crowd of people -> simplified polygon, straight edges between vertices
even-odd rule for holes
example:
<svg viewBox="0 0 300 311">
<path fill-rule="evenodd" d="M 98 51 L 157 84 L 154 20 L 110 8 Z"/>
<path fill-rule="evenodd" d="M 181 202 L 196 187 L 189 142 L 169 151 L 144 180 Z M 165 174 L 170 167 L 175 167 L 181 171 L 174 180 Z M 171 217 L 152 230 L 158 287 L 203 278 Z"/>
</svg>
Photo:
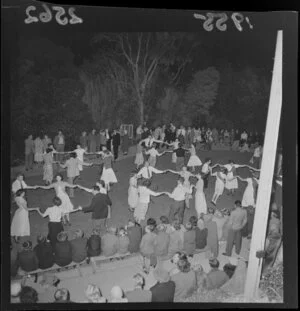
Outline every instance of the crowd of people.
<svg viewBox="0 0 300 311">
<path fill-rule="evenodd" d="M 88 135 L 83 131 L 75 150 L 66 153 L 64 136 L 60 131 L 52 143 L 49 137 L 33 141 L 30 135 L 25 142 L 26 168 L 30 170 L 33 156 L 36 163 L 44 163 L 44 185 L 29 186 L 24 180 L 24 174 L 18 174 L 12 185 L 13 198 L 17 208 L 12 218 L 11 229 L 12 242 L 11 253 L 11 275 L 16 278 L 19 270 L 28 273 L 51 268 L 55 264 L 61 267 L 67 266 L 71 263 L 89 262 L 93 257 L 102 255 L 108 257 L 138 252 L 143 258 L 142 272 L 147 275 L 152 271 L 157 283 L 148 290 L 145 290 L 145 279 L 141 273 L 134 276 L 135 288 L 131 291 L 125 291 L 117 286 L 112 288 L 110 297 L 104 298 L 97 286 L 90 284 L 86 290 L 87 302 L 172 302 L 189 297 L 197 288 L 214 289 L 224 286 L 234 279 L 235 272 L 245 274 L 246 260 L 240 257 L 234 264 L 228 264 L 219 270 L 219 246 L 226 242 L 226 250 L 222 255 L 232 259 L 233 246 L 238 257 L 241 252 L 243 237 L 251 238 L 262 153 L 261 139 L 257 133 L 249 135 L 245 132 L 212 129 L 176 127 L 171 124 L 150 130 L 145 126 L 139 126 L 136 131 L 137 148 L 134 163 L 136 167 L 129 180 L 128 199 L 128 207 L 133 216 L 126 225 L 119 228 L 106 225 L 111 216 L 112 201 L 109 194 L 112 185 L 118 181 L 113 169 L 113 162 L 117 159 L 120 143 L 124 154 L 128 152 L 129 141 L 128 132 L 113 131 L 112 136 L 106 129 L 97 135 L 95 129 Z M 227 144 L 242 151 L 249 151 L 249 144 L 254 145 L 254 152 L 249 165 L 241 165 L 229 160 L 227 164 L 212 163 L 210 158 L 200 160 L 196 152 L 203 143 L 211 150 L 211 144 Z M 65 227 L 71 224 L 69 215 L 74 212 L 92 213 L 93 233 L 87 238 L 82 230 L 76 230 L 73 239 L 69 240 Z M 20 244 L 20 238 L 30 236 L 29 212 L 36 211 L 42 217 L 49 217 L 47 236 L 39 236 L 35 248 L 29 240 Z M 55 190 L 53 205 L 42 212 L 39 207 L 27 208 L 26 192 L 38 188 Z M 167 195 L 172 201 L 167 215 L 160 217 L 159 221 L 146 217 L 152 196 Z M 87 188 L 75 183 L 84 166 L 100 165 L 100 178 L 91 189 Z M 270 241 L 267 252 L 275 251 L 282 234 L 278 209 L 272 208 L 270 223 Z M 171 193 L 166 191 L 158 192 L 152 181 L 153 174 L 177 174 L 177 185 Z M 12 295 L 18 302 L 37 302 L 37 296 L 31 288 L 25 285 L 19 286 L 15 280 L 12 284 Z M 232 209 L 222 209 L 217 202 L 224 193 L 234 196 L 240 182 L 248 183 L 242 198 L 232 202 Z M 75 208 L 70 198 L 74 196 L 74 188 L 90 192 L 93 198 L 88 206 Z M 156 168 L 157 158 L 167 153 L 172 153 L 171 159 L 175 169 L 160 170 Z M 211 267 L 211 272 L 205 273 L 201 264 L 193 262 L 194 255 L 204 251 Z M 71 302 L 70 294 L 67 289 L 57 289 L 54 296 L 54 302 Z M 190 199 L 195 196 L 196 215 L 183 224 L 185 209 L 190 207 Z M 209 182 L 215 176 L 215 190 L 209 207 L 206 192 Z M 59 173 L 53 176 L 53 166 L 56 161 L 62 169 L 67 168 L 68 183 L 63 180 L 63 175 Z M 252 177 L 243 178 L 237 173 L 240 167 L 246 167 Z M 171 271 L 164 270 L 164 261 L 170 261 L 174 266 Z M 97 163 L 83 158 L 90 154 L 96 155 Z M 51 281 L 51 286 L 59 285 L 59 280 Z M 65 154 L 69 154 L 69 159 L 62 163 Z M 237 283 L 242 278 L 237 276 Z M 190 154 L 188 162 L 186 154 Z"/>
</svg>

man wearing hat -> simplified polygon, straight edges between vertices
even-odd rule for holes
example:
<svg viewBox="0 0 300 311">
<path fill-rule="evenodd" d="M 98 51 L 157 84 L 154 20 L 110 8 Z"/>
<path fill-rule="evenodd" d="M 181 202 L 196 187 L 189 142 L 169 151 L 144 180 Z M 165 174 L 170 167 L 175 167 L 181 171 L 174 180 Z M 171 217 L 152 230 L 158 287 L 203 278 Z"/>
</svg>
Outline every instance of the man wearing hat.
<svg viewBox="0 0 300 311">
<path fill-rule="evenodd" d="M 18 256 L 20 267 L 23 271 L 30 272 L 35 270 L 38 269 L 38 259 L 35 252 L 33 251 L 32 247 L 32 243 L 31 241 L 27 241 L 22 244 L 23 249 L 19 254 Z"/>
<path fill-rule="evenodd" d="M 175 288 L 175 283 L 172 281 L 170 279 L 169 273 L 161 267 L 158 267 L 153 271 L 153 275 L 157 282 L 155 285 L 150 288 L 150 290 L 152 293 L 152 302 L 173 302 L 174 300 Z"/>
<path fill-rule="evenodd" d="M 213 257 L 209 259 L 209 264 L 211 268 L 210 272 L 207 274 L 206 283 L 206 288 L 209 290 L 219 288 L 229 280 L 229 278 L 227 274 L 223 271 L 218 269 L 219 267 L 219 263 L 218 259 Z"/>
</svg>

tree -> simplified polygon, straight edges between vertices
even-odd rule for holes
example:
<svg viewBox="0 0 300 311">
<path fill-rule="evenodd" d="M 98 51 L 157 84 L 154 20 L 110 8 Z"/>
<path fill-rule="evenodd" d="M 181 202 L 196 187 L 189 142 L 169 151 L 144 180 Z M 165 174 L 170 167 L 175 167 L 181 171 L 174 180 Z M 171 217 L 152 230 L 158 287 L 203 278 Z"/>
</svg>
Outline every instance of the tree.
<svg viewBox="0 0 300 311">
<path fill-rule="evenodd" d="M 214 104 L 217 95 L 220 77 L 219 72 L 213 67 L 206 68 L 208 69 L 198 71 L 194 76 L 193 79 L 187 88 L 185 94 L 185 101 L 187 105 L 187 109 L 191 117 L 199 115 L 208 116 L 209 114 L 209 110 Z"/>
<path fill-rule="evenodd" d="M 96 36 L 93 40 L 93 42 L 102 44 L 102 56 L 110 66 L 109 68 L 110 76 L 115 76 L 117 83 L 128 89 L 132 92 L 134 101 L 137 105 L 139 113 L 139 121 L 143 124 L 145 112 L 145 103 L 149 94 L 155 73 L 158 71 L 170 70 L 172 72 L 170 84 L 178 80 L 184 69 L 187 63 L 191 60 L 190 53 L 195 47 L 199 45 L 199 42 L 193 42 L 189 47 L 189 52 L 184 54 L 178 53 L 181 48 L 188 46 L 183 43 L 187 40 L 193 41 L 193 37 L 182 33 L 170 33 L 164 32 L 162 33 L 127 33 L 109 34 L 103 33 Z M 117 72 L 121 72 L 126 75 L 120 76 Z"/>
</svg>

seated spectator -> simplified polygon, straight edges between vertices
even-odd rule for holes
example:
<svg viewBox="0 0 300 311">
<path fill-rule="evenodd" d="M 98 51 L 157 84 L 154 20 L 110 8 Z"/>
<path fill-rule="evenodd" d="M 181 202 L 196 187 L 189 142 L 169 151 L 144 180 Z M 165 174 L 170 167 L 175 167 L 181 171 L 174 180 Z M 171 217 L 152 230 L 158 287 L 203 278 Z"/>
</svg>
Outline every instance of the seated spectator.
<svg viewBox="0 0 300 311">
<path fill-rule="evenodd" d="M 194 229 L 191 223 L 189 222 L 188 222 L 185 227 L 186 228 L 186 232 L 184 232 L 184 238 L 183 247 L 184 251 L 187 255 L 192 257 L 194 254 L 196 247 L 196 234 Z"/>
<path fill-rule="evenodd" d="M 37 291 L 33 288 L 29 286 L 23 286 L 20 293 L 20 303 L 37 303 L 38 301 L 38 295 Z"/>
<path fill-rule="evenodd" d="M 175 288 L 175 284 L 174 282 L 170 280 L 170 276 L 168 272 L 165 270 L 161 268 L 157 268 L 153 271 L 153 275 L 157 282 L 155 285 L 150 288 L 151 294 L 152 292 L 152 302 L 173 302 L 174 300 Z"/>
<path fill-rule="evenodd" d="M 150 225 L 151 226 L 146 226 L 145 231 L 146 233 L 143 235 L 140 246 L 140 251 L 143 257 L 143 271 L 147 274 L 149 273 L 150 267 L 155 267 L 157 262 L 154 252 L 156 240 L 156 234 L 152 231 L 154 231 L 154 227 Z"/>
<path fill-rule="evenodd" d="M 92 257 L 99 256 L 101 253 L 101 244 L 100 229 L 93 229 L 92 234 L 89 238 L 87 242 L 87 255 L 88 257 Z"/>
<path fill-rule="evenodd" d="M 106 233 L 102 236 L 101 240 L 102 250 L 102 254 L 107 257 L 108 257 L 112 256 L 116 254 L 118 250 L 118 238 L 116 235 L 117 229 L 113 227 L 109 227 L 111 228 L 108 228 Z"/>
<path fill-rule="evenodd" d="M 128 253 L 128 247 L 130 243 L 129 238 L 128 238 L 126 230 L 124 228 L 120 228 L 118 234 L 118 251 L 116 251 L 120 254 L 124 254 Z"/>
<path fill-rule="evenodd" d="M 22 289 L 22 285 L 21 284 L 19 281 L 12 281 L 11 284 L 11 291 L 10 289 L 11 301 L 9 302 L 14 303 L 20 303 L 20 294 Z"/>
<path fill-rule="evenodd" d="M 218 288 L 219 288 L 229 280 L 229 278 L 227 274 L 225 272 L 218 269 L 219 267 L 219 263 L 218 259 L 214 258 L 210 258 L 212 259 L 209 259 L 209 264 L 211 268 L 210 272 L 207 275 L 206 285 L 206 289 L 211 290 Z"/>
<path fill-rule="evenodd" d="M 226 221 L 226 218 L 224 218 L 222 213 L 217 209 L 214 212 L 212 220 L 213 221 L 217 224 L 217 228 L 218 238 L 219 242 L 222 238 L 223 234 L 223 227 Z"/>
<path fill-rule="evenodd" d="M 181 299 L 187 298 L 191 296 L 196 289 L 197 285 L 197 283 L 195 271 L 191 270 L 190 266 L 191 266 L 188 260 L 182 259 L 180 259 L 177 264 L 178 268 L 180 272 L 172 276 L 171 275 L 171 280 L 174 281 L 175 285 L 175 289 L 174 302 L 178 301 Z"/>
<path fill-rule="evenodd" d="M 19 267 L 18 252 L 18 248 L 11 243 L 10 247 L 11 253 L 10 258 L 11 262 L 10 269 L 11 277 L 15 277 L 17 275 Z"/>
<path fill-rule="evenodd" d="M 178 265 L 177 265 L 179 260 L 181 259 L 186 260 L 188 260 L 186 255 L 185 253 L 177 252 L 176 252 L 173 257 L 172 256 L 171 262 L 174 266 L 169 272 L 170 276 L 171 276 L 180 272 L 179 268 L 178 270 Z"/>
<path fill-rule="evenodd" d="M 168 258 L 172 258 L 176 252 L 181 252 L 183 249 L 183 244 L 182 235 L 180 231 L 181 229 L 180 223 L 174 222 L 173 225 L 174 231 L 170 233 L 170 239 L 168 251 Z"/>
<path fill-rule="evenodd" d="M 195 232 L 196 238 L 195 236 L 196 249 L 203 249 L 206 247 L 207 243 L 207 228 L 205 228 L 205 225 L 203 220 L 201 219 L 199 219 L 195 228 Z"/>
<path fill-rule="evenodd" d="M 175 229 L 171 226 L 171 225 L 167 216 L 161 216 L 160 219 L 161 224 L 164 224 L 166 228 L 166 233 L 169 234 Z"/>
<path fill-rule="evenodd" d="M 191 223 L 193 228 L 197 227 L 198 218 L 195 216 L 191 216 L 189 220 L 189 223 Z"/>
<path fill-rule="evenodd" d="M 72 250 L 72 261 L 76 263 L 80 263 L 81 262 L 87 258 L 87 238 L 84 237 L 84 234 L 82 230 L 80 229 L 75 230 L 74 239 L 70 241 L 71 246 Z"/>
<path fill-rule="evenodd" d="M 206 281 L 207 275 L 204 270 L 201 264 L 197 264 L 199 265 L 195 265 L 193 269 L 194 270 L 196 274 L 197 286 L 198 289 L 202 289 L 206 287 Z"/>
<path fill-rule="evenodd" d="M 106 298 L 102 296 L 100 289 L 97 286 L 90 284 L 87 287 L 86 291 L 85 289 L 85 294 L 87 298 L 87 303 L 106 303 Z"/>
<path fill-rule="evenodd" d="M 51 268 L 54 264 L 54 254 L 53 249 L 51 243 L 47 240 L 45 236 L 39 235 L 37 238 L 37 244 L 34 248 L 34 252 L 35 252 L 39 262 L 38 267 L 41 269 L 46 269 Z"/>
<path fill-rule="evenodd" d="M 157 227 L 157 232 L 155 244 L 154 253 L 158 260 L 162 260 L 166 259 L 168 254 L 168 250 L 170 238 L 169 234 L 166 233 L 166 228 L 164 224 L 159 224 Z"/>
<path fill-rule="evenodd" d="M 67 289 L 63 288 L 62 288 L 60 289 L 59 289 L 55 292 L 54 297 L 56 303 L 72 303 L 72 301 L 70 299 L 70 293 Z"/>
<path fill-rule="evenodd" d="M 127 303 L 128 301 L 128 299 L 124 297 L 124 294 L 122 289 L 118 286 L 114 286 L 111 290 L 110 294 L 110 298 L 108 302 L 113 303 Z"/>
<path fill-rule="evenodd" d="M 57 242 L 55 245 L 54 253 L 55 259 L 55 263 L 61 267 L 63 267 L 69 265 L 72 261 L 72 247 L 70 241 L 68 241 L 68 236 L 66 232 L 60 232 L 57 237 Z"/>
<path fill-rule="evenodd" d="M 237 259 L 235 257 L 230 257 L 229 260 L 231 261 L 223 266 L 223 271 L 228 275 L 229 279 L 231 279 L 233 275 L 237 265 Z"/>
<path fill-rule="evenodd" d="M 126 292 L 126 296 L 128 300 L 128 302 L 151 302 L 152 296 L 152 294 L 150 290 L 144 290 L 145 283 L 145 279 L 144 278 L 140 273 L 138 273 L 133 276 L 134 284 L 134 290 Z"/>
<path fill-rule="evenodd" d="M 154 218 L 149 218 L 148 220 L 147 218 L 146 226 L 154 227 L 153 228 L 153 232 L 156 233 L 157 222 L 156 221 Z M 143 234 L 145 234 L 145 228 L 147 227 L 144 227 Z"/>
<path fill-rule="evenodd" d="M 23 271 L 30 272 L 35 270 L 38 269 L 38 259 L 35 252 L 33 251 L 32 247 L 32 243 L 31 241 L 27 241 L 23 243 L 23 249 L 18 255 L 18 259 L 20 267 Z"/>
<path fill-rule="evenodd" d="M 127 228 L 127 235 L 129 239 L 129 243 L 128 250 L 130 253 L 137 253 L 139 250 L 140 244 L 142 237 L 142 230 L 141 226 L 137 223 L 133 221 L 129 221 L 126 230 Z"/>
</svg>

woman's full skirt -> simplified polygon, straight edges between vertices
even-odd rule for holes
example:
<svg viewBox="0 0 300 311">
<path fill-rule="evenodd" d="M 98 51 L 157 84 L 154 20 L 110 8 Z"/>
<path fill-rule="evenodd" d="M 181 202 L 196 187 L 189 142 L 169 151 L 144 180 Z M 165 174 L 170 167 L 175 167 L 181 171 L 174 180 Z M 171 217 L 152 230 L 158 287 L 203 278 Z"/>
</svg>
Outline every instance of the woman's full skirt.
<svg viewBox="0 0 300 311">
<path fill-rule="evenodd" d="M 129 207 L 134 209 L 135 208 L 137 207 L 138 201 L 138 189 L 136 187 L 130 186 L 128 190 L 128 203 Z"/>
<path fill-rule="evenodd" d="M 11 224 L 11 236 L 30 236 L 30 229 L 29 216 L 28 211 L 23 208 L 18 208 L 15 213 Z"/>
<path fill-rule="evenodd" d="M 102 176 L 101 177 L 101 181 L 102 179 L 105 183 L 106 184 L 113 183 L 117 183 L 118 181 L 114 172 L 112 168 L 107 168 L 109 169 L 103 168 Z"/>
<path fill-rule="evenodd" d="M 138 202 L 137 206 L 134 211 L 134 216 L 135 220 L 139 223 L 144 220 L 145 220 L 146 214 L 148 209 L 148 205 L 150 204 Z"/>
<path fill-rule="evenodd" d="M 136 156 L 134 163 L 139 166 L 141 166 L 144 162 L 144 160 L 143 153 L 137 153 Z"/>
<path fill-rule="evenodd" d="M 189 160 L 187 164 L 188 168 L 189 167 L 201 166 L 202 164 L 201 160 L 200 159 L 197 155 L 192 155 Z"/>
<path fill-rule="evenodd" d="M 197 213 L 198 218 L 200 217 L 201 213 L 207 214 L 207 205 L 205 195 L 203 191 L 196 191 L 195 196 L 195 209 Z"/>
</svg>

